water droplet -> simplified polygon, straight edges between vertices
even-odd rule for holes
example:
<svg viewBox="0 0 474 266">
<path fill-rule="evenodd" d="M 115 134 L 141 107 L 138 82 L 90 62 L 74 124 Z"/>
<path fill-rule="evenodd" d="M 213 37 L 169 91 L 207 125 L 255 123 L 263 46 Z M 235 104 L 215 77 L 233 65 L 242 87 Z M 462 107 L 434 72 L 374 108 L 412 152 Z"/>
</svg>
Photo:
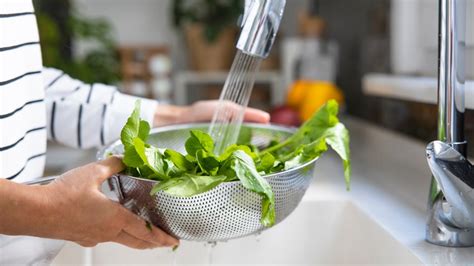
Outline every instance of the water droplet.
<svg viewBox="0 0 474 266">
<path fill-rule="evenodd" d="M 215 248 L 217 244 L 217 242 L 215 241 L 210 241 L 205 244 L 205 245 L 207 248 L 207 253 L 208 257 L 207 258 L 207 263 L 208 265 L 212 265 L 213 263 L 213 255 Z"/>
<path fill-rule="evenodd" d="M 261 232 L 257 232 L 259 233 L 254 234 L 256 242 L 259 243 L 261 239 Z"/>
<path fill-rule="evenodd" d="M 177 260 L 178 256 L 177 255 L 177 251 L 174 251 L 172 255 L 173 256 L 172 259 L 172 265 L 175 266 L 177 265 Z"/>
</svg>

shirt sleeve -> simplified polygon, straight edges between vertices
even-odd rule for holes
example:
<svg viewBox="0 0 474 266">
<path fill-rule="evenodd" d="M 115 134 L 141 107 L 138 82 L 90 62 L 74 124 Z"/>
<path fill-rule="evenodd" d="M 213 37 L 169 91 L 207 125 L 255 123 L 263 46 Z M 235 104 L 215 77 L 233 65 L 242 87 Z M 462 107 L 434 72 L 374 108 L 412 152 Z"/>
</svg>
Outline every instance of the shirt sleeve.
<svg viewBox="0 0 474 266">
<path fill-rule="evenodd" d="M 157 101 L 123 94 L 118 91 L 116 87 L 97 83 L 93 84 L 86 84 L 70 77 L 62 71 L 51 68 L 44 68 L 42 73 L 45 92 L 45 100 L 47 108 L 47 125 L 48 139 L 52 140 L 71 147 L 84 148 L 98 147 L 106 144 L 119 138 L 121 129 L 132 111 L 136 100 L 141 99 L 141 118 L 147 121 L 152 125 L 153 119 L 157 106 Z"/>
</svg>

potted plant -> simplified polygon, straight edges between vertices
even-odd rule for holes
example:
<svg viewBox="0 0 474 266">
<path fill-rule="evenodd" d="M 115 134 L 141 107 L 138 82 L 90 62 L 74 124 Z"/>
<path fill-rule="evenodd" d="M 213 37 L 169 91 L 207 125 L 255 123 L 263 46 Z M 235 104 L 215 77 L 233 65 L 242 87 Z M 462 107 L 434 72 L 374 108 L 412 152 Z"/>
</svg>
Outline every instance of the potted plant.
<svg viewBox="0 0 474 266">
<path fill-rule="evenodd" d="M 41 46 L 44 65 L 61 69 L 73 77 L 89 83 L 98 82 L 113 84 L 118 82 L 120 78 L 119 59 L 116 50 L 116 43 L 113 34 L 112 26 L 108 22 L 103 19 L 93 19 L 82 16 L 75 7 L 73 1 L 69 0 L 34 0 L 36 14 L 41 42 Z M 86 50 L 80 55 L 75 55 L 73 50 L 74 42 L 85 41 L 95 44 L 91 48 Z"/>
<path fill-rule="evenodd" d="M 175 0 L 173 3 L 173 22 L 176 27 L 183 30 L 189 53 L 189 57 L 191 65 L 194 70 L 205 71 L 225 70 L 230 68 L 235 50 L 235 44 L 237 33 L 237 21 L 239 17 L 243 12 L 243 0 Z"/>
</svg>

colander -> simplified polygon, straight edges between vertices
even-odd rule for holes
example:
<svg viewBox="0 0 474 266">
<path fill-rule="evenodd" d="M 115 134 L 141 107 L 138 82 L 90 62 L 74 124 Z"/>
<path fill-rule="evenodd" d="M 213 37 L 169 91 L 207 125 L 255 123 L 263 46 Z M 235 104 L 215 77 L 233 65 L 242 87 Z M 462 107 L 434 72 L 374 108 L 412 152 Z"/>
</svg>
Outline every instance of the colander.
<svg viewBox="0 0 474 266">
<path fill-rule="evenodd" d="M 151 196 L 150 192 L 152 188 L 158 181 L 144 179 L 126 175 L 118 174 L 109 179 L 110 189 L 115 193 L 121 204 L 131 211 L 164 230 L 171 235 L 180 239 L 194 241 L 224 241 L 257 233 L 267 229 L 260 223 L 261 213 L 261 196 L 246 189 L 238 181 L 223 183 L 208 192 L 187 198 L 170 196 L 163 192 Z M 282 172 L 264 176 L 271 186 L 275 197 L 276 224 L 285 219 L 298 205 L 311 182 L 315 159 L 298 167 Z M 189 136 L 189 131 L 195 129 L 207 131 L 209 124 L 185 124 L 169 126 L 153 129 L 148 140 L 149 143 L 160 148 L 169 148 L 185 153 L 184 142 Z M 262 148 L 275 138 L 282 140 L 291 135 L 295 130 L 279 126 L 272 125 L 244 124 L 242 128 L 249 128 L 252 133 L 251 143 Z M 123 146 L 119 140 L 102 149 L 98 154 L 98 159 L 102 159 L 111 154 L 123 154 Z"/>
</svg>

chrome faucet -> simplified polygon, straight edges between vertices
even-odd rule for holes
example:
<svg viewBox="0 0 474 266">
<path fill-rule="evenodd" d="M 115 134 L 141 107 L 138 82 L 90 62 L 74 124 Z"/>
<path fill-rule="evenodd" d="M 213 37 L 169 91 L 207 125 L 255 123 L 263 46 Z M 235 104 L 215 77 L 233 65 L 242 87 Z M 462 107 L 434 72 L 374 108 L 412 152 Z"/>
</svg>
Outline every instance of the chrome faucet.
<svg viewBox="0 0 474 266">
<path fill-rule="evenodd" d="M 282 18 L 286 0 L 246 0 L 244 13 L 242 19 L 241 27 L 242 27 L 240 36 L 237 43 L 236 47 L 244 53 L 262 58 L 266 58 L 268 55 L 274 42 L 279 26 Z"/>
<path fill-rule="evenodd" d="M 431 185 L 429 204 L 429 212 L 426 230 L 426 240 L 431 243 L 446 246 L 457 247 L 474 246 L 474 169 L 471 163 L 466 159 L 467 143 L 464 137 L 464 88 L 465 78 L 464 67 L 465 31 L 466 24 L 465 20 L 466 0 L 439 0 L 439 50 L 438 95 L 438 141 L 431 142 L 426 149 L 428 163 L 434 178 Z"/>
</svg>

